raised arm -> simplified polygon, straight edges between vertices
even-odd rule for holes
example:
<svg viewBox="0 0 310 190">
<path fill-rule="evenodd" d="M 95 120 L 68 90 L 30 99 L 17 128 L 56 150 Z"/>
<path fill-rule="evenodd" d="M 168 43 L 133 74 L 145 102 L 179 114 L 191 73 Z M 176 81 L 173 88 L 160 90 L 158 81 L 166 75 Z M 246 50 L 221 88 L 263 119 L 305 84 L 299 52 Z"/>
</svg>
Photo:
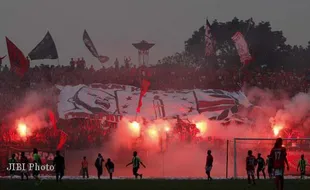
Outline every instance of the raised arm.
<svg viewBox="0 0 310 190">
<path fill-rule="evenodd" d="M 134 163 L 132 161 L 126 165 L 126 167 Z"/>
</svg>

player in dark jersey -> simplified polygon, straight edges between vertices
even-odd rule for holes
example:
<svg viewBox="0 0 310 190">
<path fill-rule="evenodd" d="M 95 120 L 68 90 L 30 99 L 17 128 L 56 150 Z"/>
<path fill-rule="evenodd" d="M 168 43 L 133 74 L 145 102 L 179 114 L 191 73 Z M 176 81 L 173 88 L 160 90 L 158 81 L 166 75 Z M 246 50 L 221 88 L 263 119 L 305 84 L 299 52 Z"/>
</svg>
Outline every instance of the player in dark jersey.
<svg viewBox="0 0 310 190">
<path fill-rule="evenodd" d="M 213 165 L 213 156 L 211 154 L 211 150 L 208 150 L 207 155 L 205 168 L 207 176 L 208 176 L 208 180 L 212 180 L 211 176 L 211 172 Z"/>
<path fill-rule="evenodd" d="M 256 160 L 252 153 L 252 150 L 249 150 L 248 153 L 248 155 L 246 159 L 246 169 L 248 177 L 248 184 L 251 185 L 251 184 L 255 185 L 256 183 L 255 184 L 255 179 L 254 175 L 255 169 Z"/>
<path fill-rule="evenodd" d="M 105 166 L 110 176 L 110 180 L 112 180 L 114 171 L 114 163 L 110 160 L 112 159 L 108 158 L 106 163 Z"/>
<path fill-rule="evenodd" d="M 266 179 L 265 168 L 265 160 L 262 158 L 260 153 L 258 153 L 258 156 L 256 162 L 257 160 L 257 166 L 258 164 L 257 171 L 257 179 L 260 179 L 260 172 L 262 172 L 264 177 L 264 179 Z"/>
<path fill-rule="evenodd" d="M 268 155 L 266 160 L 266 164 L 268 169 L 269 178 L 272 179 L 273 175 L 274 171 L 273 173 L 273 163 L 272 159 L 270 155 Z"/>
<path fill-rule="evenodd" d="M 20 162 L 24 165 L 24 170 L 21 171 L 21 180 L 24 180 L 24 175 L 26 178 L 27 181 L 28 179 L 28 166 L 29 162 L 27 157 L 26 157 L 24 152 L 21 152 L 21 158 Z"/>
<path fill-rule="evenodd" d="M 104 160 L 101 154 L 99 153 L 97 158 L 95 162 L 95 166 L 97 170 L 97 176 L 99 180 L 100 178 L 100 177 L 103 173 L 103 166 Z"/>
<path fill-rule="evenodd" d="M 289 170 L 289 166 L 288 164 L 287 157 L 286 148 L 282 146 L 283 140 L 280 138 L 278 138 L 274 146 L 271 151 L 270 155 L 273 161 L 273 165 L 274 171 L 275 176 L 276 190 L 283 190 L 284 182 L 284 175 L 285 163 L 287 166 L 287 170 Z"/>
<path fill-rule="evenodd" d="M 54 157 L 53 164 L 55 168 L 56 178 L 57 183 L 58 181 L 62 181 L 62 179 L 64 175 L 65 165 L 65 161 L 64 157 L 60 155 L 60 151 L 58 149 L 56 152 L 56 156 Z"/>
</svg>

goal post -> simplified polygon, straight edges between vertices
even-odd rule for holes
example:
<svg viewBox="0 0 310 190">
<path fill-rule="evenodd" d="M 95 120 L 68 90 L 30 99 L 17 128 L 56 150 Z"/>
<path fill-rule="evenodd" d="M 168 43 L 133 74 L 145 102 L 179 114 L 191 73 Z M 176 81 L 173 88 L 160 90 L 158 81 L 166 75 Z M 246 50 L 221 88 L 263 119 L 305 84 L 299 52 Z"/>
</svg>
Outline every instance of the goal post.
<svg viewBox="0 0 310 190">
<path fill-rule="evenodd" d="M 234 179 L 237 179 L 239 175 L 244 176 L 246 175 L 245 166 L 245 159 L 247 155 L 247 150 L 252 150 L 255 157 L 257 156 L 257 153 L 261 153 L 264 160 L 270 152 L 277 138 L 233 138 L 233 155 L 234 159 L 233 164 L 234 170 L 233 175 Z M 305 154 L 305 158 L 309 161 L 310 157 L 310 138 L 283 138 L 283 144 L 287 149 L 288 153 L 288 157 L 290 168 L 292 164 L 294 167 L 290 169 L 296 171 L 296 165 L 301 154 Z M 291 172 L 287 175 L 296 175 L 296 172 Z M 267 169 L 265 174 L 268 175 Z"/>
</svg>

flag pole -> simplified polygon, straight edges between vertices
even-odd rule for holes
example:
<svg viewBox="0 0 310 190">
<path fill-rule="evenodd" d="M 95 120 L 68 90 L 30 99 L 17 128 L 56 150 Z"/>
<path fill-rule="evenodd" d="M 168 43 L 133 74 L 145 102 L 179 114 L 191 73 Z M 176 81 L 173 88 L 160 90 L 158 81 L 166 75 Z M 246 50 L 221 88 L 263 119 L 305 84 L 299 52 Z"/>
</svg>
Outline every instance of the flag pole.
<svg viewBox="0 0 310 190">
<path fill-rule="evenodd" d="M 162 159 L 162 169 L 163 167 L 162 174 L 164 178 L 165 174 L 164 172 L 165 170 L 164 159 L 165 161 L 164 154 L 163 139 L 162 134 L 161 133 L 161 139 L 160 137 L 161 141 L 161 145 Z"/>
<path fill-rule="evenodd" d="M 244 34 L 244 38 L 246 38 L 247 35 L 250 30 L 251 26 L 252 28 L 253 21 L 254 23 L 252 16 L 248 21 L 248 26 Z M 239 77 L 240 87 L 244 86 L 243 85 L 241 79 L 241 71 L 245 68 L 245 64 L 243 62 L 242 65 L 239 70 Z"/>
<path fill-rule="evenodd" d="M 247 35 L 252 25 L 253 21 L 252 16 L 248 21 L 248 26 L 245 32 L 244 37 L 244 39 Z"/>
<path fill-rule="evenodd" d="M 206 17 L 205 20 L 205 25 L 204 23 L 205 27 L 205 35 L 204 33 L 205 42 L 204 47 L 205 45 L 205 51 L 204 52 L 206 65 L 210 66 L 209 65 L 208 55 L 207 57 L 206 53 L 206 37 L 207 23 L 208 17 Z"/>
</svg>

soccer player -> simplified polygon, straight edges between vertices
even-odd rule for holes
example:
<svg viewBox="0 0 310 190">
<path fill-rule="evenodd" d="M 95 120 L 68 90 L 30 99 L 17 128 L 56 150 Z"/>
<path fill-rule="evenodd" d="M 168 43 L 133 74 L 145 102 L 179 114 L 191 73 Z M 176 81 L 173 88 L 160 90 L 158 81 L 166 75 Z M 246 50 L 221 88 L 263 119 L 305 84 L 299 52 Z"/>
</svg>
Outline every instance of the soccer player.
<svg viewBox="0 0 310 190">
<path fill-rule="evenodd" d="M 100 178 L 100 177 L 103 173 L 103 164 L 104 160 L 101 154 L 99 153 L 97 158 L 95 162 L 95 166 L 97 170 L 97 174 L 99 180 Z"/>
<path fill-rule="evenodd" d="M 60 151 L 56 151 L 56 155 L 53 161 L 53 165 L 55 166 L 56 178 L 56 182 L 61 181 L 64 175 L 65 166 L 65 162 L 64 157 L 60 155 Z"/>
<path fill-rule="evenodd" d="M 266 165 L 268 169 L 269 178 L 272 179 L 273 175 L 273 163 L 272 159 L 270 155 L 268 155 L 266 161 Z"/>
<path fill-rule="evenodd" d="M 137 180 L 138 175 L 139 176 L 141 180 L 143 175 L 144 174 L 138 174 L 138 171 L 140 167 L 140 163 L 145 169 L 145 166 L 137 155 L 137 153 L 135 150 L 133 153 L 133 158 L 131 162 L 126 165 L 126 167 L 130 165 L 133 165 L 133 174 Z"/>
<path fill-rule="evenodd" d="M 246 159 L 246 169 L 248 177 L 248 183 L 249 185 L 253 184 L 253 185 L 257 184 L 255 182 L 254 171 L 255 173 L 255 166 L 256 160 L 255 156 L 253 156 L 252 150 L 249 150 L 248 153 L 248 155 Z"/>
<path fill-rule="evenodd" d="M 211 172 L 213 164 L 213 156 L 211 154 L 211 150 L 208 150 L 207 153 L 206 163 L 205 167 L 206 173 L 208 177 L 208 180 L 212 180 L 211 176 Z"/>
<path fill-rule="evenodd" d="M 41 162 L 42 164 L 41 160 L 40 155 L 39 156 L 37 148 L 34 148 L 33 151 L 33 160 L 34 164 L 37 164 L 40 168 Z M 34 177 L 36 181 L 36 185 L 39 185 L 42 181 L 39 177 L 40 171 L 36 168 L 38 167 L 34 167 L 33 172 L 33 177 Z"/>
<path fill-rule="evenodd" d="M 114 170 L 114 164 L 111 160 L 109 157 L 105 165 L 105 166 L 109 174 L 110 178 L 111 181 L 113 176 Z"/>
<path fill-rule="evenodd" d="M 258 153 L 257 162 L 258 167 L 257 168 L 257 179 L 260 179 L 260 172 L 262 172 L 264 177 L 264 179 L 266 179 L 265 168 L 265 160 L 262 158 L 260 153 Z"/>
<path fill-rule="evenodd" d="M 24 180 L 24 175 L 26 178 L 27 181 L 28 179 L 28 164 L 29 162 L 27 157 L 26 157 L 24 152 L 21 152 L 21 158 L 20 162 L 24 165 L 25 169 L 22 171 L 21 172 L 21 180 Z"/>
<path fill-rule="evenodd" d="M 284 175 L 285 163 L 287 166 L 287 170 L 289 170 L 289 166 L 288 164 L 287 157 L 286 148 L 282 146 L 283 141 L 282 138 L 278 138 L 274 146 L 271 151 L 270 155 L 272 159 L 275 177 L 276 190 L 283 190 L 284 188 Z"/>
<path fill-rule="evenodd" d="M 82 164 L 81 162 L 82 168 L 82 174 L 84 179 L 86 174 L 87 178 L 89 178 L 88 167 L 88 162 L 86 158 L 86 156 L 84 156 L 83 159 Z"/>
<path fill-rule="evenodd" d="M 304 155 L 301 155 L 301 158 L 298 163 L 297 170 L 297 172 L 300 168 L 301 179 L 305 179 L 304 178 L 306 174 L 305 175 L 306 170 L 305 172 L 307 164 L 307 163 L 305 159 L 304 160 Z"/>
<path fill-rule="evenodd" d="M 16 157 L 15 154 L 12 154 L 12 155 L 8 162 L 11 164 L 16 164 L 17 162 L 16 158 L 14 157 Z M 15 166 L 13 168 L 11 167 L 10 174 L 11 180 L 15 174 L 15 170 L 13 169 Z"/>
</svg>

